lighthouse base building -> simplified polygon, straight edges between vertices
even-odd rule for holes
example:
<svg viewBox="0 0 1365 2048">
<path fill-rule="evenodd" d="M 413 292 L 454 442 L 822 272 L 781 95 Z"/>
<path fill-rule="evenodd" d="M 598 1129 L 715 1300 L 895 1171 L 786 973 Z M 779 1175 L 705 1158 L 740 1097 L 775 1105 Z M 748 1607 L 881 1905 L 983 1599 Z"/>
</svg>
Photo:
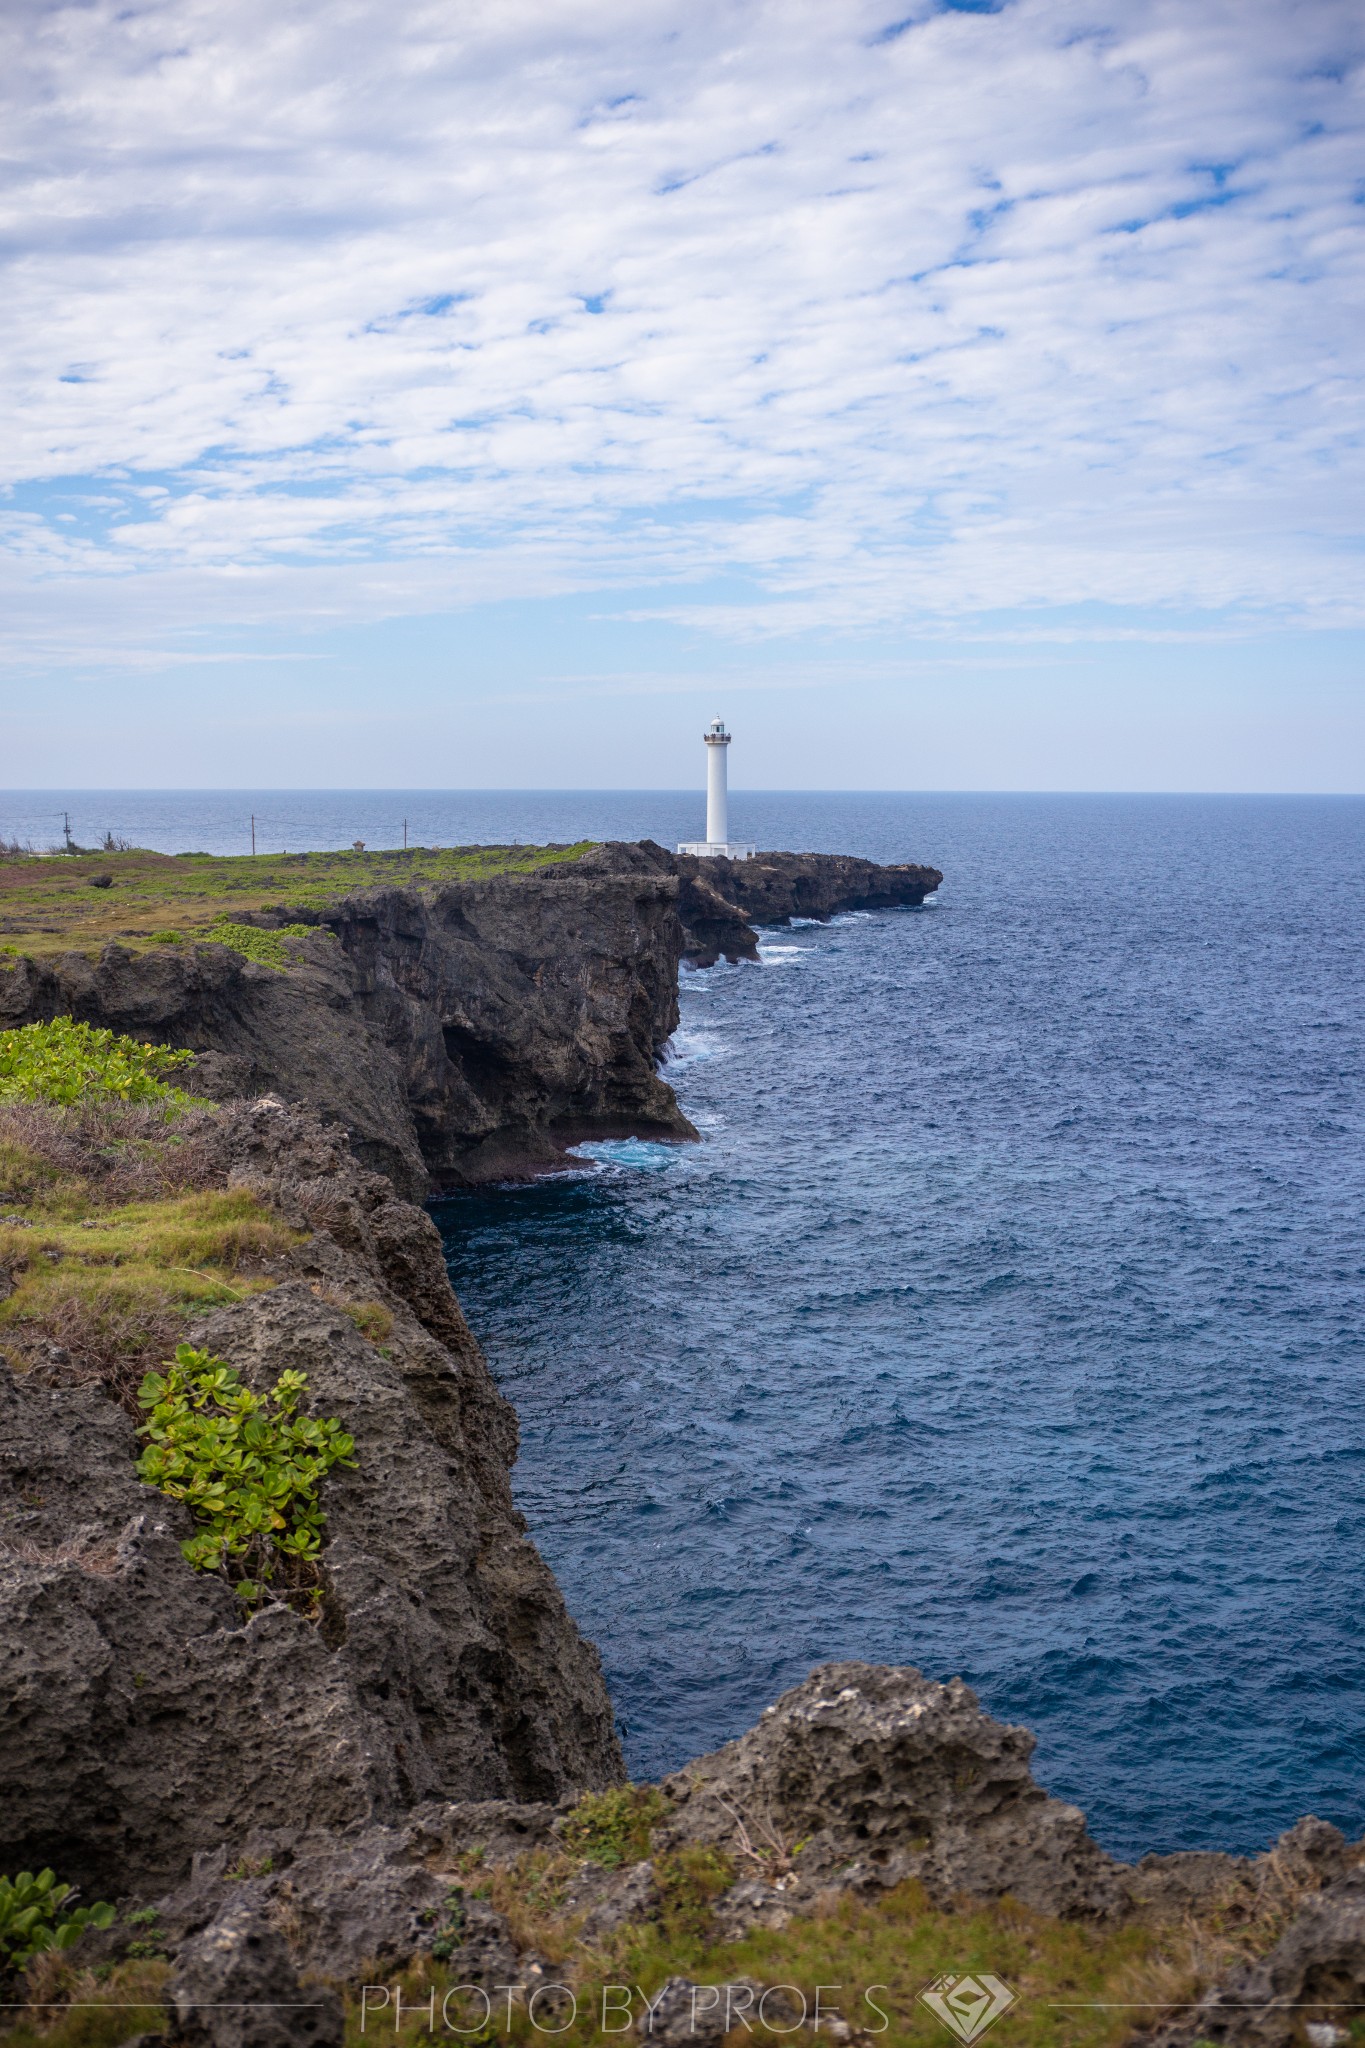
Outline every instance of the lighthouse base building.
<svg viewBox="0 0 1365 2048">
<path fill-rule="evenodd" d="M 754 845 L 730 842 L 728 832 L 727 750 L 732 740 L 721 718 L 716 718 L 703 735 L 707 751 L 707 835 L 705 841 L 680 843 L 677 850 L 680 854 L 747 860 L 756 852 Z"/>
</svg>

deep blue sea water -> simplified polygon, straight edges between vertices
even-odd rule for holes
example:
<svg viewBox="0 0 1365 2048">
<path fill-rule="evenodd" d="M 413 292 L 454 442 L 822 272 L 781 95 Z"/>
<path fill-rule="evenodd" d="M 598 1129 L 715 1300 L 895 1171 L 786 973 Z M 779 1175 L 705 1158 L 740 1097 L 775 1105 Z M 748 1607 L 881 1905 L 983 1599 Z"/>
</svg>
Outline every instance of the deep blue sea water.
<svg viewBox="0 0 1365 2048">
<path fill-rule="evenodd" d="M 1039 1780 L 1084 1807 L 1099 1838 L 1119 1854 L 1185 1846 L 1255 1849 L 1307 1809 L 1358 1833 L 1365 1820 L 1365 1422 L 1360 1396 L 1365 1265 L 1361 956 L 1365 916 L 1365 799 L 784 795 L 734 797 L 734 831 L 760 843 L 930 860 L 947 875 L 936 905 L 768 934 L 762 964 L 686 975 L 671 1079 L 704 1138 L 700 1147 L 596 1146 L 577 1177 L 459 1197 L 439 1209 L 455 1285 L 523 1424 L 517 1495 L 582 1627 L 600 1643 L 634 1771 L 655 1774 L 745 1728 L 776 1692 L 828 1656 L 860 1656 L 966 1675 L 991 1710 L 1037 1731 Z M 40 807 L 70 808 L 78 839 L 110 827 L 153 845 L 239 850 L 241 814 L 274 806 L 275 845 L 395 844 L 405 813 L 424 841 L 694 834 L 701 799 L 667 794 L 290 794 L 0 798 L 0 833 L 41 836 Z"/>
</svg>

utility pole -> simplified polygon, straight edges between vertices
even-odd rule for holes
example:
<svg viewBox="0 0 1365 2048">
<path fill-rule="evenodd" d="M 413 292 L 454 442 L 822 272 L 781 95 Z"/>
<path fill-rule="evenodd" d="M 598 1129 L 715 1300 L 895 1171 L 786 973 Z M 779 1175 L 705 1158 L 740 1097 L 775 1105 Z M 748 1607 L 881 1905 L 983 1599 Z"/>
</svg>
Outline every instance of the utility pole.
<svg viewBox="0 0 1365 2048">
<path fill-rule="evenodd" d="M 256 853 L 255 817 L 253 813 L 251 816 L 251 851 L 253 858 Z"/>
<path fill-rule="evenodd" d="M 69 819 L 69 812 L 63 811 L 64 827 L 64 834 L 66 849 L 70 850 L 72 843 L 72 838 Z"/>
<path fill-rule="evenodd" d="M 408 840 L 408 822 L 406 818 L 403 821 L 403 842 L 404 850 L 407 850 Z"/>
</svg>

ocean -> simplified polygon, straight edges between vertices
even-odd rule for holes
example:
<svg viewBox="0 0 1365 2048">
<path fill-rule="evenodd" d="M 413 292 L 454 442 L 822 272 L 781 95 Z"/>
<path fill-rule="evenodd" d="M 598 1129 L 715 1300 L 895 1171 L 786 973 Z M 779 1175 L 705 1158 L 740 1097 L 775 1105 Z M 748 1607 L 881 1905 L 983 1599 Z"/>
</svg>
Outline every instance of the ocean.
<svg viewBox="0 0 1365 2048">
<path fill-rule="evenodd" d="M 1329 798 L 736 794 L 732 829 L 763 844 L 932 862 L 946 881 L 931 905 L 766 933 L 760 963 L 686 974 L 669 1075 L 703 1142 L 682 1148 L 625 1141 L 586 1147 L 573 1175 L 448 1199 L 436 1208 L 456 1289 L 523 1426 L 516 1495 L 581 1627 L 600 1644 L 632 1771 L 653 1776 L 730 1737 L 821 1659 L 853 1656 L 964 1676 L 993 1713 L 1035 1730 L 1039 1781 L 1079 1805 L 1115 1854 L 1198 1846 L 1255 1851 L 1306 1810 L 1357 1833 L 1365 1822 L 1365 1418 L 1362 935 L 1365 925 L 1365 799 Z M 696 835 L 701 797 L 667 793 L 122 793 L 0 798 L 0 833 L 49 839 L 65 808 L 83 844 L 108 828 L 153 845 L 237 851 L 252 808 L 276 847 L 400 843 L 404 815 L 414 842 Z"/>
</svg>

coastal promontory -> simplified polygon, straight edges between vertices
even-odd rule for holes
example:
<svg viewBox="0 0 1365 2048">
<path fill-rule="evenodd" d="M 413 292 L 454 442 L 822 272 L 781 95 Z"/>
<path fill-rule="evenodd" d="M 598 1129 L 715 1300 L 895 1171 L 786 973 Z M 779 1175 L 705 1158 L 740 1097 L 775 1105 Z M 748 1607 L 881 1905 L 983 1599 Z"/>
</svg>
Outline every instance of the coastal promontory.
<svg viewBox="0 0 1365 2048">
<path fill-rule="evenodd" d="M 658 1066 L 676 1022 L 679 963 L 757 957 L 756 925 L 873 906 L 918 905 L 943 879 L 936 870 L 820 855 L 764 854 L 750 862 L 688 860 L 649 842 L 559 847 L 470 848 L 228 859 L 143 853 L 3 863 L 0 875 L 0 1029 L 61 1014 L 204 1054 L 197 1086 L 222 1097 L 276 1093 L 345 1128 L 354 1154 L 408 1197 L 553 1167 L 576 1140 L 624 1135 L 687 1139 L 695 1135 Z"/>
</svg>

